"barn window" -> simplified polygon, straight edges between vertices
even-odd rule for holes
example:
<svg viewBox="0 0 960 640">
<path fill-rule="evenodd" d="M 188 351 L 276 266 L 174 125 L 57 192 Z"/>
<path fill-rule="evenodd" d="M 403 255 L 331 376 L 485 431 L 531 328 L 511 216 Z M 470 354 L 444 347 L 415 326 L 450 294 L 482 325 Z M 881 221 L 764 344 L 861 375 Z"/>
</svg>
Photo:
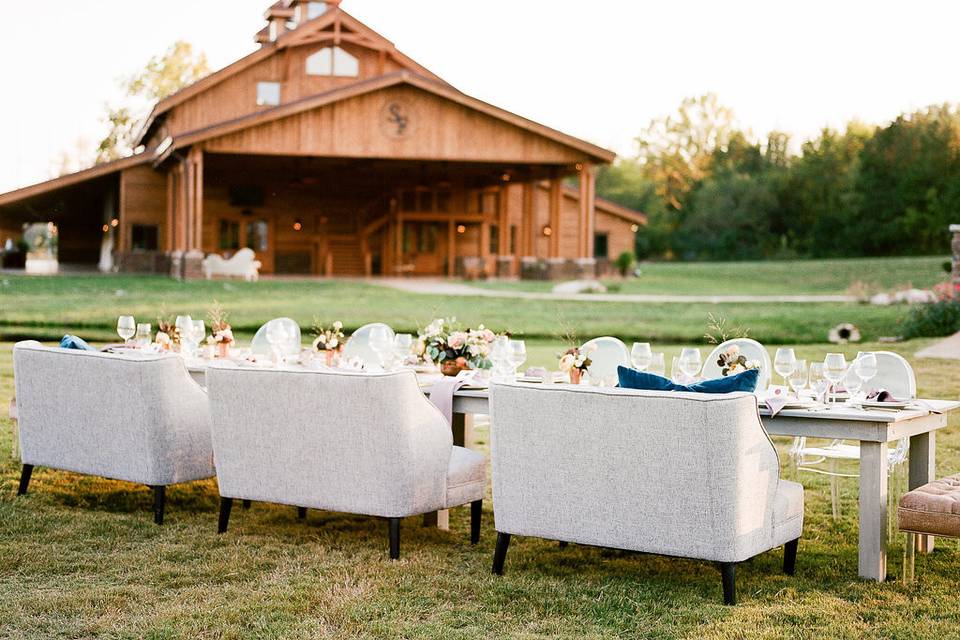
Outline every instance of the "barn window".
<svg viewBox="0 0 960 640">
<path fill-rule="evenodd" d="M 133 251 L 154 251 L 158 250 L 158 226 L 154 225 L 149 225 L 133 224 L 131 227 L 131 247 Z"/>
<path fill-rule="evenodd" d="M 306 62 L 307 75 L 326 76 L 355 77 L 359 75 L 359 64 L 358 59 L 338 46 L 326 47 L 309 56 Z"/>
<path fill-rule="evenodd" d="M 257 106 L 274 106 L 280 104 L 280 100 L 281 86 L 279 82 L 257 82 Z"/>
<path fill-rule="evenodd" d="M 599 258 L 609 258 L 609 235 L 606 233 L 594 233 L 594 257 Z"/>
</svg>

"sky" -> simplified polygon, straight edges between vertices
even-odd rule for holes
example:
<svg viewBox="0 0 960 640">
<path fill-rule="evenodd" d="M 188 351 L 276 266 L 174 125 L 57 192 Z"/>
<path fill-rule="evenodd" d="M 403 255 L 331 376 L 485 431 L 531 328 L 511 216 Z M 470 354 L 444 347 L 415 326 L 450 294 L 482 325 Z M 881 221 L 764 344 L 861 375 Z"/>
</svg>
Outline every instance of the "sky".
<svg viewBox="0 0 960 640">
<path fill-rule="evenodd" d="M 684 97 L 713 92 L 734 111 L 740 124 L 760 137 L 774 129 L 790 132 L 796 141 L 813 136 L 824 126 L 840 127 L 852 118 L 881 125 L 902 113 L 936 103 L 960 101 L 956 70 L 960 61 L 955 32 L 960 20 L 960 3 L 929 0 L 902 2 L 843 0 L 764 1 L 618 0 L 343 0 L 343 8 L 394 42 L 397 47 L 465 93 L 629 156 L 634 154 L 634 138 L 655 118 L 673 112 Z M 40 3 L 0 0 L 0 21 L 9 27 L 0 41 L 0 73 L 5 100 L 0 101 L 0 192 L 53 177 L 56 158 L 64 151 L 94 147 L 105 132 L 104 105 L 123 101 L 117 83 L 180 38 L 191 42 L 217 69 L 258 48 L 252 37 L 265 24 L 262 15 L 271 0 L 46 0 Z"/>
</svg>

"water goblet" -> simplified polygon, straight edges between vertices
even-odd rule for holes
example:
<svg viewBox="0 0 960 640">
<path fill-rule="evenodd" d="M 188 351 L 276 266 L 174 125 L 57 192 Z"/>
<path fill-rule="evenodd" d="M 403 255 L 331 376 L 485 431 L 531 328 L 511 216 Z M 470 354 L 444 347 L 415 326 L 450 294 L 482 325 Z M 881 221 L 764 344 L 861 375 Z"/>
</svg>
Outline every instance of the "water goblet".
<svg viewBox="0 0 960 640">
<path fill-rule="evenodd" d="M 136 325 L 135 343 L 137 348 L 144 349 L 148 348 L 152 341 L 152 326 L 148 323 L 141 323 Z"/>
<path fill-rule="evenodd" d="M 869 381 L 877 375 L 878 371 L 878 363 L 875 352 L 859 352 L 854 362 L 854 369 L 863 382 L 864 390 L 864 394 L 869 394 L 871 390 L 868 386 Z"/>
<path fill-rule="evenodd" d="M 267 324 L 266 337 L 268 343 L 270 347 L 274 362 L 278 364 L 282 363 L 283 353 L 282 349 L 288 343 L 289 339 L 287 328 L 284 322 L 272 321 Z"/>
<path fill-rule="evenodd" d="M 512 374 L 515 375 L 517 368 L 521 366 L 526 360 L 527 358 L 525 342 L 522 340 L 510 340 L 509 347 L 509 362 Z"/>
<path fill-rule="evenodd" d="M 816 400 L 821 403 L 824 399 L 823 396 L 828 386 L 828 383 L 824 375 L 824 366 L 822 362 L 814 362 L 809 365 L 808 377 L 809 384 L 815 395 Z"/>
<path fill-rule="evenodd" d="M 690 380 L 694 380 L 701 367 L 701 354 L 699 348 L 683 348 L 679 358 L 679 366 L 684 375 Z"/>
<path fill-rule="evenodd" d="M 800 398 L 800 392 L 807 387 L 808 373 L 806 360 L 802 359 L 795 360 L 794 368 L 787 377 L 788 384 L 798 399 Z"/>
<path fill-rule="evenodd" d="M 789 384 L 786 377 L 793 371 L 796 360 L 796 356 L 793 348 L 778 348 L 775 355 L 774 362 L 774 370 L 783 378 L 785 387 Z"/>
<path fill-rule="evenodd" d="M 863 385 L 863 380 L 856 371 L 856 367 L 849 366 L 842 379 L 844 387 L 850 395 L 846 403 L 850 404 L 855 403 L 858 395 Z"/>
<path fill-rule="evenodd" d="M 390 330 L 386 326 L 380 325 L 375 325 L 370 329 L 369 340 L 370 347 L 376 355 L 381 366 L 386 368 L 388 364 L 387 359 L 393 343 Z"/>
<path fill-rule="evenodd" d="M 834 402 L 836 401 L 835 390 L 838 383 L 842 380 L 847 369 L 847 364 L 844 354 L 840 353 L 828 353 L 824 360 L 823 367 L 823 375 L 829 381 L 834 392 Z"/>
<path fill-rule="evenodd" d="M 631 355 L 631 360 L 635 368 L 641 371 L 645 371 L 650 364 L 652 356 L 652 352 L 650 343 L 646 343 L 634 342 L 632 346 Z"/>
<path fill-rule="evenodd" d="M 651 354 L 650 362 L 646 369 L 647 372 L 655 375 L 664 376 L 665 372 L 665 367 L 664 352 L 656 352 Z"/>
<path fill-rule="evenodd" d="M 136 332 L 136 324 L 133 316 L 120 316 L 117 325 L 117 334 L 123 339 L 125 344 L 129 342 Z"/>
</svg>

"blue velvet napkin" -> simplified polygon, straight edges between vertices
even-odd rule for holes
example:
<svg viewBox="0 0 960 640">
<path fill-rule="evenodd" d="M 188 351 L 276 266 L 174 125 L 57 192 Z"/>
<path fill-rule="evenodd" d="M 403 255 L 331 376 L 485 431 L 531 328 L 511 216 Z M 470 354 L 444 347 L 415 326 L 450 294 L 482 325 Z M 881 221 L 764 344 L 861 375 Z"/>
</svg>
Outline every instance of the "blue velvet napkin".
<svg viewBox="0 0 960 640">
<path fill-rule="evenodd" d="M 85 340 L 73 335 L 67 334 L 62 339 L 60 343 L 60 348 L 67 349 L 71 349 L 91 351 L 98 351 L 95 348 L 90 346 Z"/>
<path fill-rule="evenodd" d="M 666 378 L 661 376 L 636 370 L 631 368 L 620 366 L 618 370 L 619 386 L 623 388 L 646 390 L 696 392 L 703 393 L 728 393 L 741 391 L 752 392 L 756 389 L 759 375 L 759 369 L 753 369 L 729 376 L 702 381 L 689 385 L 677 384 Z"/>
</svg>

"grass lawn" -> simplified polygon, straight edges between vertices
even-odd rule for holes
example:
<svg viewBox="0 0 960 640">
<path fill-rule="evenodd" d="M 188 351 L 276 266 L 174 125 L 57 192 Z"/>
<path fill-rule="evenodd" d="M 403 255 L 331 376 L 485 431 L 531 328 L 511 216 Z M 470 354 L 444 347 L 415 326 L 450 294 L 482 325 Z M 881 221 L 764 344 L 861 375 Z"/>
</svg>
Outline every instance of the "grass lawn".
<svg viewBox="0 0 960 640">
<path fill-rule="evenodd" d="M 607 281 L 619 293 L 689 295 L 741 294 L 746 295 L 809 294 L 845 294 L 854 282 L 862 282 L 869 290 L 880 291 L 913 287 L 930 288 L 946 276 L 941 266 L 948 256 L 926 256 L 922 257 L 771 261 L 761 262 L 643 263 L 641 277 L 625 280 Z M 548 292 L 554 283 L 523 281 L 490 281 L 479 286 Z"/>
<path fill-rule="evenodd" d="M 574 327 L 578 336 L 615 335 L 629 342 L 638 339 L 660 342 L 702 342 L 709 312 L 728 317 L 730 324 L 748 327 L 750 336 L 769 344 L 823 342 L 829 329 L 842 321 L 858 324 L 866 340 L 897 335 L 908 310 L 903 306 L 881 307 L 848 303 L 784 304 L 646 304 L 613 302 L 527 301 L 497 298 L 440 296 L 409 294 L 369 283 L 318 280 L 243 282 L 205 281 L 179 282 L 164 277 L 110 276 L 68 276 L 52 278 L 0 275 L 0 339 L 13 340 L 29 337 L 52 340 L 70 331 L 89 338 L 107 340 L 113 336 L 117 315 L 130 314 L 152 324 L 162 308 L 170 315 L 185 313 L 202 317 L 216 299 L 229 311 L 235 329 L 248 335 L 273 316 L 291 316 L 306 329 L 316 315 L 329 322 L 340 318 L 350 330 L 368 322 L 385 320 L 399 330 L 414 331 L 435 316 L 455 316 L 468 325 L 484 324 L 498 330 L 509 330 L 530 338 L 558 339 L 562 324 Z M 714 293 L 737 293 L 741 282 L 718 278 Z M 762 263 L 756 270 L 771 269 L 773 263 Z"/>
<path fill-rule="evenodd" d="M 738 570 L 740 606 L 722 607 L 719 573 L 711 564 L 571 545 L 563 551 L 555 543 L 529 538 L 515 540 L 503 578 L 490 575 L 494 538 L 491 504 L 486 502 L 481 545 L 470 547 L 468 509 L 453 510 L 449 532 L 421 528 L 416 517 L 402 523 L 403 558 L 393 563 L 387 559 L 386 524 L 373 518 L 312 511 L 306 523 L 297 521 L 293 508 L 256 503 L 250 511 L 235 509 L 228 534 L 216 536 L 217 489 L 213 479 L 170 488 L 166 524 L 152 525 L 149 492 L 144 487 L 38 468 L 27 497 L 15 498 L 19 466 L 11 457 L 11 424 L 0 417 L 0 638 L 433 638 L 943 638 L 956 637 L 960 612 L 954 605 L 960 570 L 960 550 L 954 541 L 938 541 L 936 554 L 919 557 L 917 585 L 863 583 L 857 579 L 856 491 L 853 482 L 843 482 L 844 517 L 836 524 L 831 520 L 828 485 L 822 477 L 805 474 L 806 521 L 795 578 L 780 573 L 781 552 L 766 553 Z M 922 396 L 957 397 L 960 369 L 950 361 L 914 360 Z M 960 421 L 956 415 L 938 437 L 938 472 L 944 474 L 960 470 Z M 10 343 L 0 344 L 0 407 L 5 407 L 13 388 Z M 558 343 L 536 340 L 529 345 L 531 364 L 552 364 Z M 828 349 L 827 345 L 798 346 L 798 356 L 819 360 Z M 899 575 L 902 537 L 898 536 L 890 551 L 890 573 Z M 909 357 L 928 341 L 914 341 L 894 346 Z M 487 451 L 488 432 L 477 431 L 475 447 Z"/>
</svg>

